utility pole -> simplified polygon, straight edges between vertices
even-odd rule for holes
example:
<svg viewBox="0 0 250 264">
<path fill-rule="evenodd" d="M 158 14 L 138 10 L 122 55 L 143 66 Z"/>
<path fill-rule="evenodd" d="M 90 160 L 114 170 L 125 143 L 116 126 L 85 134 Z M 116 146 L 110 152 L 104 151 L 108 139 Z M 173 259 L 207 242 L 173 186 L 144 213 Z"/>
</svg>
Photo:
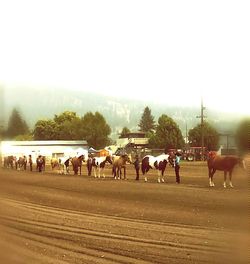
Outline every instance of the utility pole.
<svg viewBox="0 0 250 264">
<path fill-rule="evenodd" d="M 204 116 L 204 112 L 205 108 L 203 105 L 203 99 L 201 96 L 201 114 L 200 116 L 196 116 L 197 118 L 201 118 L 201 160 L 204 160 L 204 118 L 206 118 L 206 116 Z"/>
</svg>

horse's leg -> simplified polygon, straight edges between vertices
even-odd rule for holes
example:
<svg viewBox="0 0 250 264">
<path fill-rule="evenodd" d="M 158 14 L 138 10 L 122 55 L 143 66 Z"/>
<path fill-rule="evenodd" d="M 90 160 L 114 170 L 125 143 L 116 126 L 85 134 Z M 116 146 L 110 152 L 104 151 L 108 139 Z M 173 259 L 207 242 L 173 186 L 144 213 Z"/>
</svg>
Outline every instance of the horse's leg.
<svg viewBox="0 0 250 264">
<path fill-rule="evenodd" d="M 94 173 L 95 179 L 97 176 L 96 171 L 97 169 L 94 165 Z"/>
<path fill-rule="evenodd" d="M 160 177 L 160 170 L 157 170 L 158 174 L 158 183 L 160 183 L 161 182 Z"/>
<path fill-rule="evenodd" d="M 117 179 L 116 174 L 116 167 L 114 165 L 112 169 L 113 174 L 115 181 Z"/>
<path fill-rule="evenodd" d="M 213 169 L 209 169 L 209 186 L 212 187 L 213 187 L 212 176 L 213 178 L 213 172 L 212 174 Z"/>
<path fill-rule="evenodd" d="M 147 182 L 148 181 L 147 178 L 147 171 L 145 171 L 144 176 L 144 181 Z"/>
<path fill-rule="evenodd" d="M 224 180 L 223 187 L 226 188 L 226 181 L 227 175 L 227 171 L 224 171 Z"/>
<path fill-rule="evenodd" d="M 149 170 L 149 168 L 146 168 L 145 170 L 144 177 L 144 181 L 147 182 L 148 181 L 147 178 L 147 173 Z"/>
<path fill-rule="evenodd" d="M 165 169 L 164 168 L 161 172 L 161 182 L 164 183 L 165 182 L 164 177 L 164 173 Z"/>
<path fill-rule="evenodd" d="M 101 176 L 101 169 L 102 168 L 98 167 L 98 178 L 102 177 Z"/>
<path fill-rule="evenodd" d="M 232 183 L 232 171 L 233 170 L 229 171 L 229 181 L 230 179 L 229 184 L 232 189 L 234 187 Z"/>
<path fill-rule="evenodd" d="M 124 166 L 124 180 L 128 179 L 126 177 L 126 166 Z"/>
<path fill-rule="evenodd" d="M 215 185 L 213 181 L 213 175 L 215 174 L 216 170 L 217 169 L 212 169 L 211 176 L 210 180 L 211 178 L 211 185 L 209 186 L 214 187 Z"/>
<path fill-rule="evenodd" d="M 105 168 L 100 169 L 102 170 L 102 174 L 103 178 L 105 178 L 104 169 Z"/>
<path fill-rule="evenodd" d="M 119 181 L 122 177 L 122 172 L 120 167 L 118 164 L 117 169 L 117 176 L 118 174 L 117 178 Z"/>
</svg>

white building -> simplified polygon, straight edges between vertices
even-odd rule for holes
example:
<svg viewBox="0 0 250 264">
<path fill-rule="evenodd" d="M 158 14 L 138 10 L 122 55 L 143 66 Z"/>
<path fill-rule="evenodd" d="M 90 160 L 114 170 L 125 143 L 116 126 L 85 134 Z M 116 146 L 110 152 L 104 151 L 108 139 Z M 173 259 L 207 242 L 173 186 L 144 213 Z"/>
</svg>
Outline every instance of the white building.
<svg viewBox="0 0 250 264">
<path fill-rule="evenodd" d="M 40 155 L 46 156 L 46 161 L 49 162 L 52 157 L 58 157 L 71 156 L 71 157 L 83 154 L 87 155 L 88 151 L 88 146 L 85 140 L 74 141 L 70 141 L 58 140 L 56 141 L 47 140 L 43 141 L 1 141 L 1 154 L 2 160 L 6 156 L 10 156 L 12 155 L 18 157 L 25 155 L 28 157 L 28 155 L 32 155 L 32 159 L 34 160 Z"/>
</svg>

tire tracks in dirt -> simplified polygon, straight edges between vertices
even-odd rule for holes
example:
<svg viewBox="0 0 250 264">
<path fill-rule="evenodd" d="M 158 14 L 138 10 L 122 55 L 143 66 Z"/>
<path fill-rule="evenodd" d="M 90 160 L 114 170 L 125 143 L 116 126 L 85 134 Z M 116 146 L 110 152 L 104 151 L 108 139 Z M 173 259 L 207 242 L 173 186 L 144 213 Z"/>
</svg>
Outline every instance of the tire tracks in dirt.
<svg viewBox="0 0 250 264">
<path fill-rule="evenodd" d="M 1 222 L 6 228 L 11 236 L 21 236 L 32 244 L 39 244 L 46 248 L 46 252 L 51 251 L 52 256 L 56 248 L 60 251 L 65 252 L 64 255 L 71 256 L 75 260 L 71 263 L 82 263 L 85 258 L 90 261 L 85 263 L 130 263 L 204 263 L 208 262 L 219 263 L 222 255 L 223 257 L 228 251 L 225 240 L 227 233 L 221 230 L 176 224 L 170 224 L 161 222 L 112 216 L 75 211 L 60 208 L 41 205 L 3 198 L 1 202 L 4 206 L 5 210 L 5 214 L 1 216 Z"/>
</svg>

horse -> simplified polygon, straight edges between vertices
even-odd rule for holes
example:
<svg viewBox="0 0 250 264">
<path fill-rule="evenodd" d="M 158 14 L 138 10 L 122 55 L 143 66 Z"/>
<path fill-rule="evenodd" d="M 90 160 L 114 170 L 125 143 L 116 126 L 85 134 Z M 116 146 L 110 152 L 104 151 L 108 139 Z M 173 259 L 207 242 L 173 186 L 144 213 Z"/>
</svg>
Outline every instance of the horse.
<svg viewBox="0 0 250 264">
<path fill-rule="evenodd" d="M 145 182 L 147 182 L 147 172 L 151 169 L 156 169 L 158 172 L 158 183 L 163 182 L 165 182 L 164 177 L 164 172 L 168 163 L 173 166 L 174 166 L 174 161 L 172 155 L 166 154 L 162 154 L 160 155 L 155 157 L 151 155 L 147 155 L 142 159 L 141 166 L 142 174 L 143 172 Z M 161 178 L 160 176 L 161 174 Z"/>
<path fill-rule="evenodd" d="M 208 154 L 208 160 L 207 160 L 209 179 L 209 185 L 210 187 L 214 187 L 215 185 L 213 181 L 213 177 L 216 171 L 217 170 L 224 171 L 224 178 L 223 187 L 226 188 L 227 173 L 229 173 L 229 185 L 232 189 L 233 188 L 232 179 L 232 173 L 234 168 L 237 164 L 246 169 L 245 163 L 243 159 L 236 156 L 221 156 L 216 154 L 218 153 L 211 151 Z"/>
<path fill-rule="evenodd" d="M 7 156 L 5 157 L 4 158 L 4 165 L 3 163 L 4 167 L 5 168 L 9 168 L 13 169 L 15 161 L 15 160 L 14 156 Z"/>
<path fill-rule="evenodd" d="M 53 171 L 56 167 L 57 168 L 59 169 L 60 168 L 61 160 L 56 158 L 52 158 L 51 161 L 51 167 Z"/>
<path fill-rule="evenodd" d="M 115 179 L 121 179 L 121 175 L 122 173 L 121 171 L 123 167 L 124 171 L 124 179 L 126 179 L 126 162 L 132 163 L 130 158 L 127 154 L 123 154 L 125 155 L 111 157 L 113 158 L 113 166 L 112 171 Z"/>
<path fill-rule="evenodd" d="M 94 168 L 94 172 L 95 178 L 97 177 L 96 173 L 97 167 L 98 169 L 98 176 L 100 179 L 101 175 L 101 171 L 102 173 L 103 178 L 105 178 L 104 171 L 103 173 L 106 162 L 110 162 L 108 163 L 112 164 L 111 156 L 104 156 L 102 157 L 94 157 L 92 161 L 92 167 Z"/>
<path fill-rule="evenodd" d="M 59 174 L 69 174 L 69 168 L 70 162 L 72 158 L 67 156 L 65 157 L 63 157 L 59 158 Z"/>
<path fill-rule="evenodd" d="M 73 167 L 74 175 L 78 175 L 78 170 L 80 167 L 80 174 L 81 176 L 81 172 L 82 162 L 86 160 L 84 158 L 85 156 L 83 155 L 81 155 L 77 157 L 73 157 L 71 160 L 72 165 Z"/>
<path fill-rule="evenodd" d="M 17 170 L 21 170 L 22 167 L 25 171 L 26 170 L 27 164 L 27 160 L 26 156 L 22 156 L 24 157 L 19 157 L 19 159 L 17 161 Z"/>
</svg>

